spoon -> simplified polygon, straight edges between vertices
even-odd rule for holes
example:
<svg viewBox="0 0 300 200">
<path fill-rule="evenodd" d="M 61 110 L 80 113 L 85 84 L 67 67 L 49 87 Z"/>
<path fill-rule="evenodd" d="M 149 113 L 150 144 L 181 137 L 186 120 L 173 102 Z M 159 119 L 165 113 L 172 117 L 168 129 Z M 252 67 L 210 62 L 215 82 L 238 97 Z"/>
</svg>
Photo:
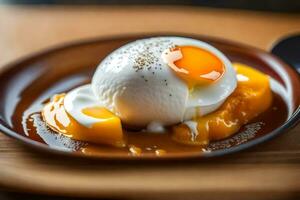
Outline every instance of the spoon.
<svg viewBox="0 0 300 200">
<path fill-rule="evenodd" d="M 271 53 L 279 57 L 295 69 L 296 69 L 299 74 L 300 72 L 300 34 L 296 34 L 298 35 L 294 35 L 286 37 L 280 40 L 275 44 L 271 50 Z"/>
</svg>

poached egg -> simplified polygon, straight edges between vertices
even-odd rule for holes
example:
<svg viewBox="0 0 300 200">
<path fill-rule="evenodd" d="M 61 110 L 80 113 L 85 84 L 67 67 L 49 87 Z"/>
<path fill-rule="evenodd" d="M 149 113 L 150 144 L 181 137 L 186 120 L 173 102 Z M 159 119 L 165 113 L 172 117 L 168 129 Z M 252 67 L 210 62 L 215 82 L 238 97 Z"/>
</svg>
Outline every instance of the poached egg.
<svg viewBox="0 0 300 200">
<path fill-rule="evenodd" d="M 166 126 L 190 120 L 210 113 L 218 109 L 226 99 L 235 89 L 237 84 L 236 73 L 232 66 L 231 62 L 218 50 L 209 44 L 194 39 L 181 37 L 154 37 L 145 39 L 137 40 L 119 48 L 106 57 L 99 65 L 92 79 L 91 84 L 79 87 L 67 93 L 64 99 L 64 106 L 68 114 L 74 118 L 77 122 L 86 127 L 90 127 L 101 120 L 85 114 L 82 110 L 91 107 L 104 107 L 119 117 L 124 124 L 135 127 L 144 127 L 154 124 L 160 124 Z"/>
</svg>

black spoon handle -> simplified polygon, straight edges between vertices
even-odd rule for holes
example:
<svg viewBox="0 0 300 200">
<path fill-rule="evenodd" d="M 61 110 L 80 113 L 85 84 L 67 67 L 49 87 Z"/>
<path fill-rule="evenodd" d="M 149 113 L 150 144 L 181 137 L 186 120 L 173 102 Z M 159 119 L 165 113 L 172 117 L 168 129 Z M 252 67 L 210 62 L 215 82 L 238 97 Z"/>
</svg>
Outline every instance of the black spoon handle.
<svg viewBox="0 0 300 200">
<path fill-rule="evenodd" d="M 271 50 L 271 52 L 279 57 L 287 63 L 291 65 L 293 67 L 300 73 L 300 34 L 295 35 L 291 36 L 290 36 L 283 39 L 276 43 Z"/>
</svg>

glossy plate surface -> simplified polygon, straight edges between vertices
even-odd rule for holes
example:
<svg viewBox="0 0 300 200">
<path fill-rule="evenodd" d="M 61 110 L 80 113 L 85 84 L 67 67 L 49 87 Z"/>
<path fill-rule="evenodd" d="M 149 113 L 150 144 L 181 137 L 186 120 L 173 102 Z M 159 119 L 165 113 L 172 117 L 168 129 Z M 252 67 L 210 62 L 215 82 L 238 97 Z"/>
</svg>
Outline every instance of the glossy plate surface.
<svg viewBox="0 0 300 200">
<path fill-rule="evenodd" d="M 187 36 L 207 42 L 219 49 L 233 62 L 240 62 L 256 68 L 268 74 L 279 82 L 285 87 L 287 92 L 285 96 L 290 114 L 289 118 L 285 122 L 281 121 L 276 128 L 265 128 L 260 132 L 255 131 L 250 133 L 244 127 L 237 135 L 222 141 L 212 143 L 209 152 L 190 151 L 181 153 L 169 153 L 164 156 L 158 157 L 154 155 L 148 155 L 137 157 L 127 154 L 121 153 L 107 152 L 87 154 L 80 151 L 76 151 L 71 148 L 61 148 L 69 141 L 48 142 L 43 138 L 28 137 L 24 132 L 22 124 L 24 120 L 23 116 L 28 112 L 33 112 L 38 109 L 37 105 L 45 101 L 54 94 L 67 91 L 75 87 L 89 82 L 92 75 L 99 62 L 108 54 L 115 49 L 131 41 L 141 38 L 153 36 L 154 35 L 140 35 L 136 36 L 120 37 L 95 40 L 72 44 L 67 45 L 46 51 L 10 65 L 2 68 L 0 75 L 1 84 L 0 105 L 0 127 L 3 133 L 15 138 L 32 147 L 45 151 L 70 155 L 92 157 L 110 159 L 164 159 L 206 157 L 218 156 L 242 150 L 258 144 L 286 131 L 293 126 L 299 121 L 300 115 L 299 102 L 300 104 L 300 83 L 298 73 L 274 56 L 266 52 L 251 47 L 236 43 L 219 39 L 200 36 Z M 269 119 L 275 121 L 278 117 L 274 115 L 274 119 Z M 72 142 L 71 146 L 77 145 Z"/>
</svg>

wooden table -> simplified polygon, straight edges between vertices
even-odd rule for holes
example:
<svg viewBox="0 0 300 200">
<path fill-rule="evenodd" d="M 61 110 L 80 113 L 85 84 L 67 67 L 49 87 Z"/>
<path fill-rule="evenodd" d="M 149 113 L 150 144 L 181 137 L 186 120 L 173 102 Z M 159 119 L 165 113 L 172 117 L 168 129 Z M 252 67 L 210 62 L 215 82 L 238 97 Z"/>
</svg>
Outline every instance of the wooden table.
<svg viewBox="0 0 300 200">
<path fill-rule="evenodd" d="M 0 183 L 2 187 L 23 191 L 74 196 L 105 197 L 118 197 L 151 199 L 155 198 L 192 199 L 196 197 L 203 199 L 286 199 L 300 196 L 300 125 L 291 131 L 271 141 L 246 151 L 220 158 L 201 161 L 147 162 L 112 162 L 81 159 L 74 159 L 39 153 L 32 150 L 1 134 L 0 139 Z M 234 40 L 268 50 L 276 40 L 283 36 L 300 31 L 300 15 L 279 14 L 258 12 L 184 7 L 13 7 L 1 6 L 0 11 L 0 66 L 37 51 L 62 43 L 81 39 L 130 33 L 177 32 L 210 35 Z"/>
</svg>

